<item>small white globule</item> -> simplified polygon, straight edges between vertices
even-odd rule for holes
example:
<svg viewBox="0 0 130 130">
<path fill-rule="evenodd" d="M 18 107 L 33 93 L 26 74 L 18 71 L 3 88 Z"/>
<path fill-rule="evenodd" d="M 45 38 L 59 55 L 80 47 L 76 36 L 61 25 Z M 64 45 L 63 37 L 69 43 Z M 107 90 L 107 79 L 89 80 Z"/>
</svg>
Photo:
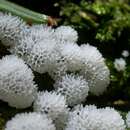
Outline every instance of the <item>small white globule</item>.
<svg viewBox="0 0 130 130">
<path fill-rule="evenodd" d="M 128 128 L 130 128 L 130 112 L 128 112 L 126 116 L 126 123 Z"/>
<path fill-rule="evenodd" d="M 61 26 L 57 28 L 56 28 L 55 32 L 55 36 L 56 38 L 59 42 L 63 41 L 68 42 L 77 42 L 78 38 L 78 34 L 76 30 L 69 26 Z"/>
<path fill-rule="evenodd" d="M 13 16 L 10 14 L 2 14 L 4 15 L 0 15 L 0 39 L 5 46 L 13 46 L 19 43 L 18 42 L 25 34 L 26 29 L 27 31 L 27 26 L 23 20 L 22 20 L 18 17 L 17 16 Z"/>
<path fill-rule="evenodd" d="M 30 52 L 31 53 L 27 55 L 27 61 L 26 59 L 27 64 L 31 66 L 31 68 L 37 72 L 41 73 L 45 73 L 51 71 L 53 71 L 57 66 L 57 62 L 60 58 L 59 53 L 57 51 L 56 44 L 55 40 L 47 39 L 49 40 L 45 39 L 47 40 L 43 40 L 43 41 L 36 44 L 35 44 Z"/>
<path fill-rule="evenodd" d="M 110 81 L 110 73 L 108 68 L 105 63 L 104 59 L 101 54 L 97 49 L 97 48 L 88 44 L 84 45 L 81 46 L 82 55 L 83 65 L 82 69 L 80 73 L 84 76 L 87 81 L 90 88 L 90 92 L 95 95 L 100 95 L 106 90 L 108 85 Z"/>
<path fill-rule="evenodd" d="M 53 36 L 54 30 L 50 27 L 46 25 L 34 25 L 30 27 L 29 27 L 26 33 L 26 37 L 25 35 L 20 41 L 19 39 L 19 44 L 18 44 L 12 48 L 10 49 L 11 53 L 13 53 L 22 57 L 26 62 L 25 58 L 26 60 L 27 55 L 29 55 L 31 50 L 32 50 L 34 45 L 42 42 L 43 43 L 45 42 L 46 44 L 47 38 L 49 42 L 49 38 L 51 42 L 53 38 L 54 40 Z"/>
<path fill-rule="evenodd" d="M 35 112 L 40 112 L 44 114 L 44 113 L 46 114 L 55 122 L 57 129 L 61 130 L 62 129 L 63 129 L 67 120 L 68 114 L 68 109 L 66 103 L 66 99 L 60 94 L 55 93 L 57 92 L 50 92 L 44 91 L 46 92 L 40 92 L 37 94 L 37 98 L 35 100 L 34 105 L 33 107 Z"/>
<path fill-rule="evenodd" d="M 127 50 L 123 50 L 122 53 L 123 58 L 124 57 L 128 57 L 129 55 L 129 51 Z"/>
<path fill-rule="evenodd" d="M 122 58 L 117 58 L 119 59 L 115 59 L 114 64 L 115 69 L 120 72 L 120 71 L 124 71 L 126 67 L 126 61 Z"/>
<path fill-rule="evenodd" d="M 56 80 L 56 81 L 54 85 L 55 88 L 58 93 L 60 93 L 66 97 L 67 102 L 69 106 L 74 106 L 72 105 L 78 104 L 85 101 L 87 96 L 88 96 L 88 93 L 89 89 L 88 84 L 85 79 L 81 76 L 76 75 L 72 74 L 67 74 L 63 76 L 61 76 L 61 79 Z"/>
<path fill-rule="evenodd" d="M 8 102 L 9 105 L 18 108 L 25 108 L 31 106 L 32 102 L 33 102 L 36 95 L 36 89 L 37 91 L 36 85 L 35 85 L 33 80 L 34 78 L 33 74 L 31 70 L 24 62 L 24 61 L 16 56 L 12 55 L 11 55 L 3 57 L 0 61 L 0 99 L 6 102 Z"/>
<path fill-rule="evenodd" d="M 24 113 L 15 115 L 15 117 L 14 117 L 9 121 L 6 123 L 5 130 L 56 130 L 54 124 L 53 124 L 51 119 L 49 118 L 44 114 L 40 115 L 42 114 L 37 113 L 33 112 L 35 113 Z"/>
<path fill-rule="evenodd" d="M 29 34 L 30 38 L 31 36 L 33 40 L 37 42 L 40 41 L 44 40 L 45 39 L 54 39 L 55 38 L 54 35 L 54 29 L 52 29 L 52 27 L 45 25 L 34 25 L 30 27 L 29 30 L 30 33 Z"/>
<path fill-rule="evenodd" d="M 125 125 L 124 121 L 118 112 L 112 108 L 106 107 L 107 108 L 98 109 L 94 106 L 90 105 L 91 106 L 84 106 L 86 107 L 80 106 L 78 106 L 75 110 L 70 113 L 67 126 L 65 130 L 125 130 Z"/>
<path fill-rule="evenodd" d="M 64 44 L 63 42 L 60 46 L 59 44 L 59 47 L 61 55 L 64 59 L 65 61 L 66 69 L 71 72 L 79 71 L 82 67 L 83 63 L 82 65 L 82 60 L 81 53 L 82 53 L 79 46 L 75 43 L 66 42 Z"/>
</svg>

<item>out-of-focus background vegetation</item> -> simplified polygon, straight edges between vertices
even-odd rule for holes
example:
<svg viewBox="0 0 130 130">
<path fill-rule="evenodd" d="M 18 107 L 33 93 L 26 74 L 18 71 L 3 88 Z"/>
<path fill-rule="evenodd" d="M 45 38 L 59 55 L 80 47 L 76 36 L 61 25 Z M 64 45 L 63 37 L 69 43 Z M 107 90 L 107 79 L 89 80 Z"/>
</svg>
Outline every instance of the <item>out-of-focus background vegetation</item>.
<svg viewBox="0 0 130 130">
<path fill-rule="evenodd" d="M 113 106 L 120 110 L 126 111 L 130 110 L 130 56 L 125 58 L 126 62 L 126 70 L 119 72 L 114 68 L 114 59 L 122 57 L 121 54 L 123 50 L 128 50 L 130 53 L 130 0 L 9 0 L 30 9 L 50 16 L 56 20 L 58 25 L 69 25 L 73 27 L 77 30 L 79 35 L 78 44 L 84 43 L 88 43 L 97 47 L 106 59 L 106 62 L 110 70 L 111 74 L 111 82 L 108 88 L 108 91 L 103 94 L 103 95 L 99 97 L 89 96 L 87 102 L 91 104 L 95 103 L 99 106 Z M 3 54 L 8 53 L 3 49 L 6 49 L 1 47 L 0 53 Z M 39 79 L 41 85 L 43 77 L 41 80 Z M 38 74 L 36 74 L 38 80 Z M 13 108 L 12 111 L 16 111 Z M 0 117 L 1 119 L 1 114 Z"/>
</svg>

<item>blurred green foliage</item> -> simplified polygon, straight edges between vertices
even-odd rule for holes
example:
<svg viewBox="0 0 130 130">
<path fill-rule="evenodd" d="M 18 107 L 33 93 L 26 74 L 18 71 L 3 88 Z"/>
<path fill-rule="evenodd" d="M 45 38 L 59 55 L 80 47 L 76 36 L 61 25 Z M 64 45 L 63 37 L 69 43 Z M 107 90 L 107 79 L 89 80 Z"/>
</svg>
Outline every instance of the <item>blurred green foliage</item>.
<svg viewBox="0 0 130 130">
<path fill-rule="evenodd" d="M 87 28 L 88 30 L 92 28 L 96 29 L 95 30 L 95 38 L 101 41 L 101 42 L 103 41 L 116 40 L 116 37 L 119 37 L 124 29 L 126 28 L 130 28 L 130 9 L 128 0 L 96 0 L 93 2 L 90 1 L 88 2 L 84 0 L 80 0 L 82 1 L 78 4 L 72 3 L 72 2 L 64 4 L 66 5 L 62 7 L 60 14 L 61 16 L 65 17 L 64 25 L 65 24 L 70 24 L 76 27 L 77 28 Z"/>
</svg>

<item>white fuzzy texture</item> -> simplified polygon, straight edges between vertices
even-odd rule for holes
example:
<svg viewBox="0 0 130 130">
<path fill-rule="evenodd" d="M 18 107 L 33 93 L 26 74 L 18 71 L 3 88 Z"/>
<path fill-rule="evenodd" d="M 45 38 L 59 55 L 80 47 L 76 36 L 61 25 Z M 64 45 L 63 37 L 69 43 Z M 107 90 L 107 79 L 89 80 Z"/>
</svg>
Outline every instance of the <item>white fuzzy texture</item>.
<svg viewBox="0 0 130 130">
<path fill-rule="evenodd" d="M 30 27 L 30 34 L 29 34 L 31 38 L 32 36 L 33 40 L 38 41 L 36 42 L 46 39 L 54 39 L 55 38 L 54 35 L 54 28 L 53 30 L 50 26 L 44 25 L 34 25 Z"/>
<path fill-rule="evenodd" d="M 34 100 L 36 93 L 36 86 L 33 81 L 34 77 L 30 68 L 25 64 L 23 60 L 18 58 L 18 57 L 12 55 L 8 55 L 10 56 L 3 57 L 1 61 L 0 59 L 0 99 L 6 102 L 8 102 L 9 105 L 18 108 L 25 108 L 31 106 L 31 105 Z"/>
<path fill-rule="evenodd" d="M 127 50 L 123 50 L 122 53 L 123 58 L 124 57 L 128 57 L 129 55 L 129 51 Z"/>
<path fill-rule="evenodd" d="M 64 63 L 64 60 L 61 55 L 59 47 L 56 40 L 53 35 L 54 31 L 52 28 L 46 26 L 38 25 L 40 26 L 36 25 L 32 27 L 31 27 L 29 31 L 28 35 L 23 38 L 18 45 L 10 49 L 10 52 L 14 54 L 18 55 L 23 59 L 24 59 L 27 64 L 35 71 L 40 73 L 44 73 L 48 72 L 54 79 L 58 75 L 64 71 L 65 71 L 66 67 Z"/>
<path fill-rule="evenodd" d="M 8 121 L 6 125 L 5 130 L 56 130 L 54 124 L 53 126 L 52 120 L 48 118 L 45 114 L 42 115 L 38 113 L 21 113 L 23 114 L 18 114 L 9 121 Z"/>
<path fill-rule="evenodd" d="M 119 59 L 115 59 L 114 64 L 115 69 L 120 72 L 120 71 L 124 71 L 126 67 L 126 61 L 122 58 L 117 58 Z"/>
<path fill-rule="evenodd" d="M 79 46 L 75 43 L 66 42 L 60 45 L 59 46 L 60 51 L 61 55 L 64 59 L 65 60 L 66 68 L 67 70 L 72 72 L 73 71 L 77 71 L 81 69 L 82 67 L 82 60 L 81 53 L 82 53 Z"/>
<path fill-rule="evenodd" d="M 86 46 L 85 44 L 81 46 L 82 56 L 83 63 L 84 67 L 82 67 L 81 74 L 85 77 L 88 82 L 88 84 L 90 88 L 90 92 L 94 94 L 95 95 L 101 95 L 106 89 L 110 81 L 110 74 L 109 70 L 106 65 L 104 61 L 104 59 L 101 54 L 97 49 L 97 48 L 88 44 Z"/>
<path fill-rule="evenodd" d="M 98 109 L 94 106 L 90 106 L 92 105 L 88 106 L 84 106 L 86 107 L 80 106 L 76 108 L 78 109 L 76 109 L 70 113 L 70 114 L 67 126 L 65 130 L 125 130 L 125 125 L 124 121 L 118 112 L 112 108 L 107 107 L 102 109 Z"/>
<path fill-rule="evenodd" d="M 58 27 L 55 31 L 55 35 L 56 39 L 60 42 L 62 41 L 69 42 L 77 42 L 78 38 L 78 34 L 77 31 L 72 28 L 73 27 L 67 26 L 62 26 Z"/>
<path fill-rule="evenodd" d="M 85 101 L 85 100 L 88 95 L 88 93 L 89 89 L 88 84 L 85 79 L 81 76 L 71 74 L 67 74 L 63 76 L 62 75 L 60 80 L 59 78 L 54 85 L 55 88 L 57 92 L 63 94 L 66 98 L 67 102 L 69 106 L 74 106 L 72 105 L 78 104 Z"/>
<path fill-rule="evenodd" d="M 22 38 L 24 34 L 26 29 L 27 29 L 26 24 L 19 18 L 15 16 L 13 16 L 10 14 L 2 14 L 4 15 L 0 15 L 0 39 L 5 46 L 13 46 Z"/>
<path fill-rule="evenodd" d="M 27 35 L 28 36 L 22 37 L 24 38 L 20 40 L 19 43 L 20 44 L 15 45 L 17 46 L 12 47 L 9 49 L 11 53 L 17 55 L 26 61 L 27 59 L 27 57 L 30 53 L 33 47 L 37 42 L 34 41 L 33 38 Z"/>
<path fill-rule="evenodd" d="M 31 67 L 34 70 L 40 73 L 44 73 L 46 72 L 53 71 L 57 66 L 57 62 L 60 58 L 59 54 L 56 49 L 56 44 L 55 40 L 47 39 L 46 40 L 42 40 L 44 41 L 38 43 L 34 45 L 30 53 L 31 54 L 28 54 L 27 58 L 27 62 Z"/>
<path fill-rule="evenodd" d="M 20 41 L 19 39 L 19 44 L 18 44 L 14 47 L 10 49 L 11 52 L 16 54 L 22 57 L 22 58 L 26 58 L 28 54 L 29 56 L 30 52 L 33 48 L 33 47 L 35 44 L 47 41 L 47 39 L 52 39 L 50 40 L 51 42 L 53 38 L 54 40 L 53 36 L 54 30 L 50 27 L 49 27 L 46 25 L 34 25 L 30 27 L 29 26 L 26 36 L 24 36 Z"/>
<path fill-rule="evenodd" d="M 37 95 L 37 97 L 34 103 L 34 111 L 44 113 L 46 114 L 55 122 L 57 129 L 61 130 L 62 129 L 63 129 L 67 120 L 68 113 L 68 109 L 67 107 L 65 97 L 60 94 L 55 93 L 57 92 L 50 92 L 44 91 L 46 92 L 39 92 Z"/>
<path fill-rule="evenodd" d="M 130 128 L 130 112 L 128 112 L 126 116 L 126 123 L 128 128 Z"/>
</svg>

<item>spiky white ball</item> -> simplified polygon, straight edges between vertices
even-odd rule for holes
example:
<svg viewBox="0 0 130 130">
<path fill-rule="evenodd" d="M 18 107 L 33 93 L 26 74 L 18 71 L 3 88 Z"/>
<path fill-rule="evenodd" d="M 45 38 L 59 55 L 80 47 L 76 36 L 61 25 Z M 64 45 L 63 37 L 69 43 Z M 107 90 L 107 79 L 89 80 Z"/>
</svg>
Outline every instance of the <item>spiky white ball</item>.
<svg viewBox="0 0 130 130">
<path fill-rule="evenodd" d="M 30 35 L 29 33 L 30 37 L 32 37 L 32 39 L 38 42 L 39 41 L 46 39 L 54 39 L 55 38 L 54 35 L 54 29 L 52 29 L 52 27 L 45 25 L 35 25 L 31 26 L 29 30 L 30 31 Z"/>
<path fill-rule="evenodd" d="M 78 39 L 78 34 L 76 30 L 69 26 L 61 26 L 59 27 L 55 30 L 55 34 L 56 38 L 60 43 L 60 41 L 64 41 L 67 42 L 65 41 L 70 42 L 76 42 Z"/>
<path fill-rule="evenodd" d="M 32 38 L 32 36 L 31 38 L 28 34 L 27 36 L 22 38 L 19 42 L 20 43 L 15 46 L 10 48 L 9 51 L 13 54 L 18 56 L 24 60 L 25 62 L 27 60 L 27 56 L 30 54 L 33 47 L 36 43 Z"/>
<path fill-rule="evenodd" d="M 53 36 L 54 30 L 50 27 L 46 25 L 34 25 L 28 28 L 28 30 L 26 37 L 25 35 L 20 41 L 19 39 L 19 44 L 18 44 L 12 48 L 10 49 L 11 53 L 13 53 L 20 56 L 25 59 L 26 59 L 27 55 L 29 55 L 31 50 L 32 50 L 34 45 L 38 43 L 43 41 L 44 42 L 48 41 L 44 39 L 54 39 Z"/>
<path fill-rule="evenodd" d="M 13 16 L 10 14 L 2 14 L 4 15 L 0 15 L 0 39 L 5 46 L 13 46 L 21 39 L 25 32 L 25 31 L 27 28 L 26 24 L 19 18 L 15 16 Z"/>
<path fill-rule="evenodd" d="M 55 40 L 47 39 L 46 40 L 42 40 L 44 41 L 38 43 L 34 45 L 30 53 L 29 55 L 28 53 L 27 60 L 26 62 L 28 62 L 26 63 L 30 65 L 32 69 L 40 73 L 44 73 L 46 72 L 53 71 L 57 66 L 57 61 L 59 61 L 60 57 L 59 53 L 58 52 L 56 47 L 56 43 Z"/>
<path fill-rule="evenodd" d="M 51 92 L 53 91 L 49 92 L 45 91 L 46 92 L 40 92 L 37 94 L 37 98 L 35 99 L 34 106 L 34 111 L 48 114 L 52 119 L 55 119 L 60 115 L 66 112 L 67 110 L 66 100 L 65 100 L 64 96 L 60 95 L 62 94 L 58 94 L 55 92 Z"/>
<path fill-rule="evenodd" d="M 25 108 L 31 106 L 32 103 L 35 97 L 36 93 L 36 86 L 33 81 L 34 77 L 30 68 L 25 64 L 23 60 L 13 55 L 10 55 L 5 57 L 0 60 L 0 99 L 6 102 L 8 102 L 9 105 L 18 108 Z"/>
<path fill-rule="evenodd" d="M 76 75 L 72 74 L 67 74 L 63 76 L 62 75 L 60 80 L 59 78 L 54 85 L 55 88 L 57 92 L 63 94 L 66 98 L 67 102 L 69 106 L 74 106 L 72 105 L 78 104 L 85 101 L 85 100 L 88 95 L 88 93 L 89 89 L 88 84 L 85 79 L 81 76 Z"/>
<path fill-rule="evenodd" d="M 124 121 L 118 112 L 112 108 L 107 107 L 102 109 L 98 109 L 94 106 L 84 106 L 86 107 L 80 106 L 82 107 L 79 107 L 72 112 L 69 117 L 67 126 L 65 130 L 125 130 L 125 125 Z"/>
<path fill-rule="evenodd" d="M 58 74 L 59 75 L 64 71 L 66 70 L 66 67 L 64 63 L 64 59 L 62 57 L 60 52 L 59 47 L 56 40 L 50 36 L 53 32 L 51 29 L 51 28 L 44 26 L 46 27 L 35 25 L 31 30 L 30 34 L 23 38 L 20 42 L 20 44 L 10 49 L 10 52 L 21 57 L 33 70 L 40 73 L 44 73 L 48 72 L 52 77 L 52 78 L 56 78 Z M 42 31 L 46 34 L 44 35 L 43 35 L 39 32 Z M 34 32 L 32 31 L 35 30 Z M 41 31 L 40 29 L 41 27 Z"/>
<path fill-rule="evenodd" d="M 66 103 L 66 99 L 60 94 L 55 93 L 57 92 L 50 92 L 44 91 L 46 92 L 40 92 L 37 94 L 37 98 L 35 99 L 34 106 L 34 111 L 43 113 L 47 114 L 55 123 L 58 130 L 59 127 L 59 130 L 62 130 L 60 129 L 64 128 L 68 115 L 68 109 Z"/>
<path fill-rule="evenodd" d="M 130 112 L 128 112 L 126 116 L 126 123 L 128 128 L 130 128 Z"/>
<path fill-rule="evenodd" d="M 77 71 L 81 69 L 83 64 L 82 65 L 82 60 L 81 53 L 82 53 L 79 46 L 75 43 L 66 42 L 60 45 L 59 46 L 60 52 L 62 57 L 64 58 L 67 70 L 72 72 L 73 71 Z"/>
<path fill-rule="evenodd" d="M 88 44 L 87 45 L 83 45 L 81 46 L 82 56 L 83 63 L 84 67 L 82 67 L 81 74 L 85 77 L 88 82 L 89 88 L 90 86 L 90 92 L 94 94 L 95 95 L 99 95 L 103 93 L 106 89 L 110 81 L 110 74 L 109 70 L 104 61 L 104 59 L 101 54 L 97 49 L 97 48 Z"/>
<path fill-rule="evenodd" d="M 54 124 L 53 126 L 52 120 L 48 118 L 45 114 L 42 115 L 38 113 L 21 113 L 23 114 L 18 114 L 9 121 L 6 124 L 5 130 L 56 130 Z"/>
<path fill-rule="evenodd" d="M 119 59 L 115 59 L 114 64 L 115 69 L 120 72 L 120 71 L 124 71 L 126 67 L 126 61 L 122 58 L 117 58 Z"/>
</svg>

